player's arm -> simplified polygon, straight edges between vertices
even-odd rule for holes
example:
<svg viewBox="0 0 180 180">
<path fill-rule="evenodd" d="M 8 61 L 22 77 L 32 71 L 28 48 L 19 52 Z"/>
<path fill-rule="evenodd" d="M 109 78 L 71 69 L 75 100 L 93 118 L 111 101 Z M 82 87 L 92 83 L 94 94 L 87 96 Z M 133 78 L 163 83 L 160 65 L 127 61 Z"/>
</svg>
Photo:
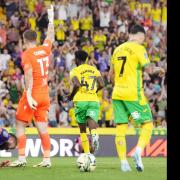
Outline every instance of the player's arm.
<svg viewBox="0 0 180 180">
<path fill-rule="evenodd" d="M 100 76 L 98 76 L 97 79 L 97 89 L 96 93 L 104 87 L 104 82 L 102 77 Z"/>
<path fill-rule="evenodd" d="M 26 70 L 24 75 L 25 77 L 25 83 L 26 95 L 28 103 L 31 109 L 35 109 L 36 110 L 37 103 L 32 97 L 32 93 L 33 81 L 32 68 L 30 68 Z"/>
<path fill-rule="evenodd" d="M 160 67 L 155 66 L 154 68 L 153 63 L 151 63 L 148 57 L 148 55 L 145 49 L 144 49 L 138 54 L 139 60 L 139 64 L 140 62 L 142 69 L 143 67 L 143 70 L 149 74 L 160 74 L 158 75 L 163 76 L 165 73 L 164 69 Z"/>
<path fill-rule="evenodd" d="M 151 63 L 149 64 L 144 67 L 144 71 L 148 73 L 149 74 L 159 74 L 159 76 L 163 77 L 165 73 L 165 70 L 163 68 L 155 66 L 154 68 L 154 65 Z"/>
<path fill-rule="evenodd" d="M 75 75 L 72 79 L 73 89 L 72 87 L 72 92 L 67 96 L 68 100 L 72 100 L 73 99 L 75 95 L 78 91 L 81 86 L 81 85 L 77 77 Z"/>
<path fill-rule="evenodd" d="M 36 109 L 37 103 L 32 97 L 32 93 L 33 81 L 33 72 L 31 63 L 30 58 L 28 54 L 23 54 L 22 59 L 22 65 L 24 72 L 24 79 L 25 83 L 24 81 L 25 86 L 26 96 L 28 103 L 31 109 Z"/>
<path fill-rule="evenodd" d="M 54 9 L 52 4 L 51 7 L 47 10 L 48 12 L 48 18 L 49 22 L 48 26 L 47 33 L 45 41 L 48 40 L 50 40 L 53 44 L 54 40 L 55 33 L 54 30 Z"/>
<path fill-rule="evenodd" d="M 116 55 L 115 51 L 116 53 L 115 49 L 111 58 L 110 65 L 110 69 L 108 75 L 108 82 L 113 84 L 114 85 L 115 74 L 114 67 L 114 60 L 116 59 Z"/>
<path fill-rule="evenodd" d="M 113 0 L 111 5 L 110 5 L 108 9 L 109 11 L 109 12 L 113 13 L 113 12 L 115 5 L 115 0 Z"/>
<path fill-rule="evenodd" d="M 110 68 L 108 75 L 108 82 L 111 82 L 114 86 L 114 65 L 112 64 L 111 63 Z"/>
</svg>

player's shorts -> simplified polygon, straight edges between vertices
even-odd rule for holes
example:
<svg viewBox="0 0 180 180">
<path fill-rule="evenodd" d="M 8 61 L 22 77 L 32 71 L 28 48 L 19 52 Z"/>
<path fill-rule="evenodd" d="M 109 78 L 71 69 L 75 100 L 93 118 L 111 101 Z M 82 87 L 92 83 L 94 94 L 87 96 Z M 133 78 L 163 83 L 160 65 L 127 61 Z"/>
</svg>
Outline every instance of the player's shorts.
<svg viewBox="0 0 180 180">
<path fill-rule="evenodd" d="M 98 121 L 100 109 L 100 104 L 99 102 L 91 101 L 81 101 L 79 102 L 75 102 L 75 115 L 76 119 L 79 124 L 86 124 L 87 120 L 87 117 L 89 117 L 96 122 Z"/>
<path fill-rule="evenodd" d="M 28 101 L 27 103 L 26 93 L 24 93 L 20 100 L 18 104 L 16 115 L 16 120 L 19 120 L 28 123 L 30 123 L 32 120 L 34 116 L 34 120 L 38 122 L 44 122 L 48 121 L 48 112 L 50 104 L 50 102 L 49 95 L 45 94 L 34 94 L 33 97 L 36 101 L 38 103 L 37 108 L 37 110 L 32 110 L 29 106 Z"/>
<path fill-rule="evenodd" d="M 136 124 L 143 124 L 141 123 L 152 121 L 152 115 L 150 107 L 148 103 L 144 105 L 140 105 L 138 101 L 129 101 L 117 100 L 113 100 L 113 104 L 114 118 L 115 116 L 114 121 L 117 125 L 118 124 L 128 123 L 130 116 L 133 119 Z"/>
</svg>

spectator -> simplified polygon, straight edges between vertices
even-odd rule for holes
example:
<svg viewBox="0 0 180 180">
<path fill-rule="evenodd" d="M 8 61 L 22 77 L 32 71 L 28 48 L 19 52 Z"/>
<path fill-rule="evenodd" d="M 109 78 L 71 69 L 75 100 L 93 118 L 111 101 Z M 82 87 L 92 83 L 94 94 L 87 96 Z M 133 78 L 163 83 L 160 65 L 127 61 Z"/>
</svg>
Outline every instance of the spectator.
<svg viewBox="0 0 180 180">
<path fill-rule="evenodd" d="M 8 50 L 6 49 L 4 49 L 2 54 L 0 54 L 0 71 L 6 71 L 8 67 L 8 62 L 10 61 L 11 57 L 8 53 Z"/>
<path fill-rule="evenodd" d="M 68 53 L 67 52 L 66 56 L 65 64 L 67 71 L 71 72 L 69 71 L 72 69 L 73 61 L 75 57 L 73 49 L 70 49 Z"/>
<path fill-rule="evenodd" d="M 77 0 L 70 0 L 68 4 L 67 10 L 68 12 L 68 17 L 70 18 L 77 17 L 78 16 L 79 4 L 75 1 Z"/>
<path fill-rule="evenodd" d="M 109 58 L 106 52 L 107 51 L 103 51 L 99 57 L 98 60 L 98 65 L 100 72 L 104 73 L 108 71 L 109 63 Z"/>
<path fill-rule="evenodd" d="M 93 40 L 95 44 L 95 48 L 96 46 L 99 50 L 103 50 L 107 40 L 107 37 L 104 35 L 102 30 L 101 29 L 94 35 Z"/>
<path fill-rule="evenodd" d="M 57 127 L 56 113 L 57 107 L 56 96 L 52 96 L 54 97 L 51 97 L 50 106 L 49 110 L 48 117 L 49 126 L 52 127 Z"/>
<path fill-rule="evenodd" d="M 86 11 L 84 18 L 83 16 L 80 20 L 80 25 L 81 23 L 80 29 L 84 31 L 90 31 L 92 28 L 93 23 L 92 16 L 92 15 L 87 12 Z"/>
<path fill-rule="evenodd" d="M 6 44 L 7 36 L 7 32 L 5 26 L 6 25 L 1 25 L 0 23 L 0 49 L 2 47 L 3 48 Z M 1 16 L 0 18 L 1 20 Z"/>
<path fill-rule="evenodd" d="M 135 23 L 141 24 L 145 27 L 147 36 L 144 45 L 148 52 L 149 57 L 154 66 L 160 66 L 167 72 L 167 31 L 166 27 L 167 23 L 167 6 L 165 0 L 162 4 L 157 1 L 153 2 L 149 0 L 144 1 L 126 0 L 95 1 L 95 0 L 88 1 L 70 0 L 52 1 L 55 6 L 55 17 L 54 22 L 56 34 L 56 40 L 53 46 L 49 71 L 49 94 L 57 100 L 57 104 L 53 99 L 50 115 L 51 115 L 50 121 L 57 122 L 57 126 L 64 127 L 75 126 L 74 117 L 74 111 L 72 103 L 65 103 L 62 97 L 70 91 L 70 86 L 69 71 L 75 66 L 74 59 L 74 52 L 79 49 L 85 50 L 89 55 L 87 63 L 96 67 L 100 70 L 103 76 L 105 83 L 104 92 L 108 91 L 106 99 L 101 91 L 98 92 L 99 100 L 106 102 L 99 119 L 101 123 L 108 119 L 107 126 L 112 126 L 111 122 L 112 118 L 111 113 L 111 108 L 107 108 L 111 103 L 109 95 L 112 93 L 112 87 L 107 76 L 110 64 L 111 55 L 116 47 L 124 42 L 128 39 L 128 29 Z M 7 126 L 14 126 L 13 113 L 16 108 L 17 101 L 19 96 L 22 92 L 24 87 L 24 77 L 21 65 L 21 56 L 24 49 L 22 41 L 22 33 L 27 29 L 36 29 L 37 35 L 38 43 L 43 43 L 47 29 L 48 20 L 47 17 L 47 7 L 51 1 L 31 0 L 33 1 L 5 1 L 5 6 L 1 4 L 0 11 L 0 102 L 0 106 L 1 118 L 0 123 Z M 167 98 L 166 93 L 166 88 L 167 84 L 165 80 L 150 71 L 144 73 L 144 82 L 145 92 L 150 103 L 152 109 L 154 120 L 154 126 L 166 127 L 166 111 L 167 107 L 166 102 Z M 56 124 L 50 123 L 50 126 L 56 126 Z M 57 107 L 55 112 L 55 102 Z M 3 115 L 8 113 L 8 116 Z M 106 100 L 102 100 L 104 97 Z"/>
<path fill-rule="evenodd" d="M 61 1 L 59 1 L 57 5 L 56 4 L 55 8 L 57 12 L 57 16 L 59 20 L 63 20 L 66 21 L 67 19 L 67 15 L 68 17 L 67 12 L 67 5 L 65 1 L 63 0 Z"/>
<path fill-rule="evenodd" d="M 161 17 L 161 10 L 159 2 L 155 3 L 154 2 L 154 7 L 152 9 L 151 15 L 152 14 L 153 25 L 158 27 L 159 25 L 160 27 Z"/>
<path fill-rule="evenodd" d="M 103 96 L 101 104 L 102 108 L 102 112 L 104 116 L 105 121 L 105 125 L 106 127 L 110 127 L 113 126 L 113 121 L 112 123 L 113 117 L 113 113 L 112 100 L 110 99 L 108 91 L 105 89 L 103 92 Z"/>
<path fill-rule="evenodd" d="M 105 5 L 101 3 L 101 5 L 99 2 L 98 6 L 99 4 L 100 13 L 99 11 L 100 21 L 100 27 L 103 28 L 105 27 L 109 27 L 111 18 L 112 11 L 113 9 L 113 5 L 108 7 Z"/>
</svg>

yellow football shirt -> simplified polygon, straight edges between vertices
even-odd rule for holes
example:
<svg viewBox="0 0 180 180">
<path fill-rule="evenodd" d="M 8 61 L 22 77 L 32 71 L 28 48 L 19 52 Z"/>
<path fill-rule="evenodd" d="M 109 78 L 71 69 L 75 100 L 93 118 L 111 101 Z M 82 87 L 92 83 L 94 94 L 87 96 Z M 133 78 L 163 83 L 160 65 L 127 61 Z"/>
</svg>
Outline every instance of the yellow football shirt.
<svg viewBox="0 0 180 180">
<path fill-rule="evenodd" d="M 82 48 L 83 51 L 84 49 L 85 53 L 86 51 L 89 56 L 90 54 L 90 53 L 94 51 L 94 49 L 93 45 L 87 46 L 88 45 L 84 45 Z"/>
<path fill-rule="evenodd" d="M 94 67 L 87 64 L 83 64 L 71 70 L 70 75 L 70 77 L 71 79 L 76 76 L 81 84 L 81 86 L 77 93 L 76 94 L 73 99 L 74 102 L 81 101 L 94 101 L 99 102 L 99 100 L 96 92 L 97 90 L 97 77 L 101 76 L 99 71 Z"/>
<path fill-rule="evenodd" d="M 92 17 L 90 16 L 86 18 L 82 18 L 80 21 L 82 31 L 83 30 L 91 30 L 93 23 Z"/>
<path fill-rule="evenodd" d="M 104 44 L 106 43 L 107 39 L 105 35 L 100 35 L 96 34 L 93 38 L 93 39 L 96 44 L 96 46 L 99 50 L 103 50 L 104 48 Z"/>
<path fill-rule="evenodd" d="M 167 7 L 165 5 L 162 9 L 162 23 L 165 24 L 167 23 Z"/>
<path fill-rule="evenodd" d="M 152 9 L 152 13 L 151 11 L 153 21 L 158 22 L 162 21 L 161 20 L 161 9 L 159 8 L 157 9 Z"/>
<path fill-rule="evenodd" d="M 30 17 L 29 20 L 29 22 L 31 26 L 31 30 L 35 30 L 36 28 L 36 18 L 34 17 Z"/>
<path fill-rule="evenodd" d="M 59 25 L 61 25 L 65 26 L 65 24 L 63 20 L 55 19 L 54 20 L 54 24 L 55 28 L 58 28 Z"/>
<path fill-rule="evenodd" d="M 133 12 L 135 9 L 135 3 L 137 3 L 133 0 L 129 2 L 130 11 Z"/>
<path fill-rule="evenodd" d="M 65 34 L 64 29 L 60 28 L 62 29 L 58 29 L 56 32 L 57 41 L 58 40 L 65 40 Z"/>
<path fill-rule="evenodd" d="M 72 20 L 70 21 L 72 26 L 72 28 L 74 31 L 79 30 L 79 20 L 70 19 Z"/>
<path fill-rule="evenodd" d="M 37 37 L 37 43 L 40 44 L 41 40 L 41 31 L 40 31 L 36 29 Z"/>
<path fill-rule="evenodd" d="M 119 46 L 115 49 L 111 60 L 111 63 L 114 69 L 115 79 L 115 85 L 113 89 L 112 99 L 120 100 L 133 101 L 138 101 L 142 104 L 146 103 L 146 99 L 144 95 L 142 79 L 142 71 L 143 67 L 150 63 L 147 53 L 144 47 L 141 45 L 135 42 L 126 42 Z"/>
<path fill-rule="evenodd" d="M 37 0 L 29 0 L 31 1 L 27 0 L 26 0 L 26 4 L 28 8 L 28 9 L 30 12 L 34 12 L 35 10 L 35 5 L 37 2 Z"/>
<path fill-rule="evenodd" d="M 8 73 L 9 75 L 13 75 L 15 72 L 15 67 L 13 66 L 15 66 L 13 61 L 9 61 L 8 64 L 9 68 L 8 69 Z"/>
</svg>

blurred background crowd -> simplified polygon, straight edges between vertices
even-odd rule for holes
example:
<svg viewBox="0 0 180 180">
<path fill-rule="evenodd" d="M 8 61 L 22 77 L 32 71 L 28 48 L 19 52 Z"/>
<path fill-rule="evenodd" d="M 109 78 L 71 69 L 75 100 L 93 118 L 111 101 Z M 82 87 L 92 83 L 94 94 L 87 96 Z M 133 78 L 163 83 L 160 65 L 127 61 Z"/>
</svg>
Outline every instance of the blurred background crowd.
<svg viewBox="0 0 180 180">
<path fill-rule="evenodd" d="M 111 97 L 112 89 L 112 85 L 108 80 L 108 74 L 111 56 L 114 48 L 128 40 L 128 28 L 135 23 L 142 24 L 146 30 L 147 36 L 144 45 L 148 51 L 149 57 L 154 66 L 159 66 L 167 70 L 167 4 L 166 0 L 53 0 L 0 0 L 0 127 L 7 126 L 15 127 L 15 114 L 18 101 L 23 91 L 24 86 L 23 73 L 21 66 L 21 56 L 24 49 L 22 39 L 22 35 L 25 30 L 30 29 L 35 30 L 38 35 L 38 43 L 41 44 L 46 36 L 48 21 L 46 10 L 50 3 L 53 3 L 55 8 L 55 42 L 53 46 L 51 57 L 51 63 L 49 71 L 49 89 L 51 100 L 49 115 L 49 127 L 77 127 L 74 112 L 73 103 L 65 103 L 63 99 L 63 93 L 69 91 L 70 85 L 69 71 L 75 66 L 74 59 L 74 52 L 79 49 L 85 50 L 89 56 L 88 63 L 98 68 L 102 74 L 105 82 L 105 87 L 98 93 L 101 103 L 101 112 L 99 118 L 99 127 L 114 127 L 113 120 L 113 114 Z M 154 123 L 154 127 L 166 127 L 167 117 L 166 119 L 167 103 L 167 86 L 166 77 L 163 78 L 153 74 L 144 73 L 144 83 L 145 93 L 148 99 L 153 113 Z"/>
</svg>

